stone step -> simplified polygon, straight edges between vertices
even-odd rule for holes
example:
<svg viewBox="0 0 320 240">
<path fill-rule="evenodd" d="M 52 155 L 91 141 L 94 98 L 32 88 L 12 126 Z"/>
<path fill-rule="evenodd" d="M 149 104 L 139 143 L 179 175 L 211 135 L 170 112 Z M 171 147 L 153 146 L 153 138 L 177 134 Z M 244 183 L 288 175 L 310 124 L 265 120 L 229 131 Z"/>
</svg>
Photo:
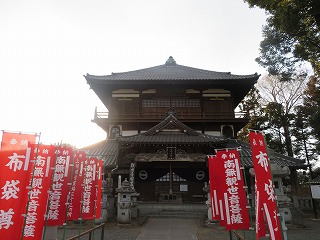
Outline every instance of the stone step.
<svg viewBox="0 0 320 240">
<path fill-rule="evenodd" d="M 143 205 L 138 206 L 139 216 L 142 217 L 149 217 L 170 218 L 205 218 L 207 215 L 207 206 L 205 205 L 194 205 L 188 204 L 190 205 L 181 204 L 177 205 L 171 204 L 150 204 L 146 205 L 142 204 Z"/>
</svg>

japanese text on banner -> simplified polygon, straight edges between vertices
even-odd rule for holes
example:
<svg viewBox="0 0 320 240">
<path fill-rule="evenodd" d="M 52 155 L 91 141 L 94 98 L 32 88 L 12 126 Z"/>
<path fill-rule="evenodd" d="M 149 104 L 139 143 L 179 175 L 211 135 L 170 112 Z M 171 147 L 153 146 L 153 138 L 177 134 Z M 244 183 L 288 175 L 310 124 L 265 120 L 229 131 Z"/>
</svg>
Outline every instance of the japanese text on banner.
<svg viewBox="0 0 320 240">
<path fill-rule="evenodd" d="M 28 183 L 30 179 L 30 173 L 28 167 L 25 171 L 24 168 L 30 160 L 30 150 L 29 148 L 26 150 L 0 151 L 0 193 L 0 236 L 4 239 L 13 239 L 17 232 L 20 234 L 22 231 L 22 227 L 24 219 L 22 215 L 24 214 L 28 199 L 27 190 Z"/>
<path fill-rule="evenodd" d="M 95 186 L 97 182 L 97 178 L 96 173 L 97 169 L 96 162 L 96 158 L 90 158 L 86 161 L 85 169 L 84 184 L 84 189 L 82 199 L 82 218 L 85 219 L 93 219 L 94 217 L 94 209 L 95 205 L 94 201 L 96 198 L 96 190 Z"/>
<path fill-rule="evenodd" d="M 275 194 L 272 180 L 272 176 L 269 159 L 267 153 L 266 143 L 265 142 L 264 137 L 261 132 L 255 131 L 249 133 L 250 142 L 252 150 L 252 159 L 254 167 L 255 172 L 256 184 L 256 198 L 258 198 L 260 202 L 256 204 L 259 205 L 263 211 L 259 211 L 259 209 L 257 209 L 256 213 L 260 213 L 263 212 L 266 218 L 270 236 L 271 240 L 279 240 L 283 239 L 277 206 L 276 198 Z M 260 223 L 258 228 L 261 228 L 262 223 Z M 257 232 L 258 237 L 259 232 Z"/>
<path fill-rule="evenodd" d="M 47 226 L 55 226 L 62 225 L 66 222 L 67 212 L 67 208 L 66 204 L 70 188 L 70 184 L 69 183 L 71 179 L 70 174 L 71 174 L 70 167 L 74 160 L 73 155 L 73 149 L 70 147 L 63 147 L 61 146 L 57 148 L 56 156 L 55 169 L 53 175 L 52 185 L 51 190 L 49 197 L 49 203 L 47 217 Z"/>
<path fill-rule="evenodd" d="M 29 195 L 29 200 L 28 204 L 25 224 L 23 232 L 24 237 L 23 239 L 41 240 L 42 236 L 45 219 L 46 208 L 48 199 L 48 192 L 50 188 L 51 184 L 55 157 L 55 151 L 56 147 L 52 145 L 39 145 L 39 148 L 34 144 L 31 145 L 32 153 L 32 159 L 33 159 L 31 163 L 32 175 L 30 190 Z"/>
<path fill-rule="evenodd" d="M 222 172 L 220 173 L 219 183 L 221 194 L 222 204 L 223 208 L 221 208 L 224 214 L 225 221 L 225 225 L 227 230 L 245 229 L 249 229 L 250 226 L 249 213 L 247 206 L 248 205 L 244 185 L 244 181 L 241 170 L 240 157 L 238 150 L 218 150 L 216 156 L 219 163 L 218 171 Z"/>
<path fill-rule="evenodd" d="M 74 168 L 71 185 L 70 194 L 70 204 L 68 210 L 68 220 L 77 220 L 81 218 L 81 200 L 83 193 L 84 188 L 83 184 L 85 171 L 85 166 L 84 166 L 86 159 L 86 153 L 83 151 L 78 151 L 75 156 L 74 164 Z"/>
</svg>

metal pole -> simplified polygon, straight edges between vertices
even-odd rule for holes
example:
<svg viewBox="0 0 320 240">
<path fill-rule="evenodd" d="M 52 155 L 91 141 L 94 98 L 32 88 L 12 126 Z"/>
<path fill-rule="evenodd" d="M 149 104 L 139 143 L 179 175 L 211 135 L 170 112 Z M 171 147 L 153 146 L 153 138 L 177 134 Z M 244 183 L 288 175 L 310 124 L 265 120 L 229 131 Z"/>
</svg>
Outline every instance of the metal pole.
<svg viewBox="0 0 320 240">
<path fill-rule="evenodd" d="M 104 238 L 104 233 L 105 229 L 104 231 L 105 224 L 102 224 L 101 227 L 101 239 L 99 240 L 103 240 Z"/>
<path fill-rule="evenodd" d="M 233 231 L 229 230 L 229 240 L 232 240 L 232 232 Z"/>
<path fill-rule="evenodd" d="M 173 177 L 172 174 L 173 176 L 172 171 L 171 161 L 170 164 L 170 187 L 169 194 L 172 195 L 173 194 L 172 185 L 172 179 Z"/>
</svg>

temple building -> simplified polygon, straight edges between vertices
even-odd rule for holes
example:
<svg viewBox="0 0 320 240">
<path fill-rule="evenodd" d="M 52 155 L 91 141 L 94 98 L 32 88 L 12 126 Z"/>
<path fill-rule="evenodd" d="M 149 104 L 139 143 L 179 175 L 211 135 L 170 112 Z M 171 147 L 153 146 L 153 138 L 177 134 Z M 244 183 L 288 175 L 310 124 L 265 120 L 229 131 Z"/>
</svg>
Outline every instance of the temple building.
<svg viewBox="0 0 320 240">
<path fill-rule="evenodd" d="M 105 174 L 110 172 L 116 187 L 119 174 L 123 178 L 130 178 L 130 173 L 134 172 L 131 183 L 140 195 L 138 200 L 148 202 L 168 202 L 189 203 L 205 200 L 203 188 L 208 181 L 208 171 L 207 156 L 215 154 L 215 149 L 230 148 L 241 148 L 242 164 L 246 171 L 249 184 L 253 184 L 249 172 L 252 165 L 250 144 L 237 140 L 237 134 L 249 121 L 244 115 L 235 111 L 239 103 L 248 93 L 259 78 L 259 74 L 243 75 L 235 75 L 228 72 L 219 72 L 189 67 L 177 64 L 173 57 L 169 57 L 165 64 L 133 71 L 114 73 L 110 75 L 99 76 L 87 74 L 85 78 L 90 87 L 97 95 L 109 112 L 100 112 L 96 109 L 93 121 L 107 133 L 107 139 L 87 147 L 91 155 L 98 156 L 104 160 Z M 296 169 L 305 168 L 304 161 L 279 154 L 269 149 L 270 161 L 282 167 L 287 167 L 294 174 Z"/>
</svg>

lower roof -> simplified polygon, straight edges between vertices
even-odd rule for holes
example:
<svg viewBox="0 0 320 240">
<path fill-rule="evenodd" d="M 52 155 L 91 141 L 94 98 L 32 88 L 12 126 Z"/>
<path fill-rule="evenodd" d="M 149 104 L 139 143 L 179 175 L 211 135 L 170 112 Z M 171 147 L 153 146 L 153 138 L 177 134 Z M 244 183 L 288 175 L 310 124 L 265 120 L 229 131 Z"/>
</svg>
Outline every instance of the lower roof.
<svg viewBox="0 0 320 240">
<path fill-rule="evenodd" d="M 174 112 L 169 112 L 165 118 L 159 123 L 147 131 L 146 132 L 130 136 L 120 136 L 113 140 L 105 140 L 84 148 L 83 149 L 88 151 L 88 154 L 92 156 L 97 156 L 104 160 L 104 166 L 110 169 L 117 167 L 118 163 L 117 155 L 119 147 L 128 146 L 136 146 L 138 149 L 140 146 L 157 145 L 177 146 L 182 145 L 188 145 L 188 147 L 197 146 L 212 147 L 212 155 L 215 154 L 214 149 L 216 148 L 220 149 L 225 148 L 233 149 L 236 148 L 241 149 L 241 155 L 242 165 L 247 168 L 253 168 L 251 147 L 250 144 L 241 141 L 220 136 L 213 136 L 200 133 L 187 126 L 177 119 Z M 268 154 L 270 161 L 283 167 L 285 166 L 293 168 L 305 168 L 307 166 L 303 160 L 287 156 L 277 153 L 270 149 L 268 149 Z M 202 161 L 207 162 L 207 157 L 204 154 Z"/>
<path fill-rule="evenodd" d="M 97 156 L 104 160 L 104 166 L 109 169 L 116 168 L 118 164 L 117 155 L 119 143 L 115 140 L 104 140 L 84 148 L 82 149 L 87 151 L 90 156 Z M 277 153 L 272 150 L 269 150 L 268 155 L 271 163 L 275 163 L 283 167 L 286 166 L 292 168 L 300 169 L 302 168 L 306 168 L 306 165 L 303 160 L 287 156 Z M 245 168 L 249 168 L 253 167 L 250 144 L 237 140 L 229 139 L 227 144 L 227 148 L 239 148 L 241 151 L 241 156 L 242 164 Z M 208 160 L 204 156 L 203 160 L 204 162 Z"/>
</svg>

